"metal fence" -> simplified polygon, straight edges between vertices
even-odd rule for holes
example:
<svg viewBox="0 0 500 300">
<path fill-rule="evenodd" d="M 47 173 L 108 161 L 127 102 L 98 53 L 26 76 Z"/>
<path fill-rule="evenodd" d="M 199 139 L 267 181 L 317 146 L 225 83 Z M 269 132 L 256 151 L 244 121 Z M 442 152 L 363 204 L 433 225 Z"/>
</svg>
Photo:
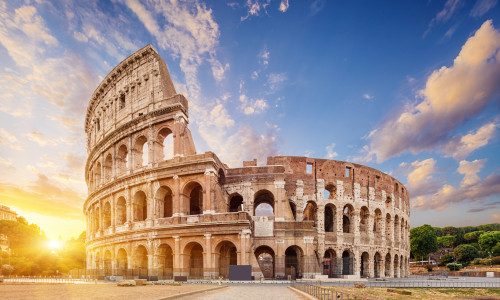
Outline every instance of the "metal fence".
<svg viewBox="0 0 500 300">
<path fill-rule="evenodd" d="M 453 280 L 455 279 L 443 280 L 413 280 L 398 280 L 376 281 L 363 281 L 362 283 L 367 287 L 397 288 L 500 288 L 500 281 L 463 281 L 459 279 Z M 307 284 L 322 286 L 352 287 L 357 282 L 349 281 L 333 281 L 328 282 L 322 281 L 316 282 L 308 282 Z"/>
<path fill-rule="evenodd" d="M 345 300 L 343 299 L 350 300 L 362 299 L 345 293 L 338 292 L 331 288 L 319 285 L 305 283 L 301 283 L 293 282 L 291 287 L 293 287 L 315 297 L 322 300 L 331 300 L 338 299 Z"/>
</svg>

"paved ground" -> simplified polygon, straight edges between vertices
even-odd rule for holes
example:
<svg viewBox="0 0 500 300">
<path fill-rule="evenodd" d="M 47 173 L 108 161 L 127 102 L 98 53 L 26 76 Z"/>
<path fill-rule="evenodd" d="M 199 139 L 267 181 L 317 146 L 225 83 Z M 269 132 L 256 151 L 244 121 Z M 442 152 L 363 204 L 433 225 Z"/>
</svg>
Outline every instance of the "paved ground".
<svg viewBox="0 0 500 300">
<path fill-rule="evenodd" d="M 201 293 L 190 296 L 179 298 L 183 300 L 214 299 L 220 300 L 221 299 L 229 299 L 246 300 L 250 299 L 269 300 L 271 299 L 276 300 L 283 300 L 304 299 L 296 293 L 288 289 L 286 285 L 256 284 L 246 284 L 244 285 L 230 285 L 229 287 L 219 290 Z"/>
<path fill-rule="evenodd" d="M 158 299 L 182 293 L 213 288 L 216 285 L 194 285 L 172 286 L 148 286 L 126 287 L 117 287 L 116 284 L 5 284 L 0 284 L 0 299 L 4 300 L 30 299 L 34 300 L 43 299 L 69 299 L 73 300 L 94 299 L 100 299 L 104 300 L 111 299 L 144 299 L 149 300 Z"/>
</svg>

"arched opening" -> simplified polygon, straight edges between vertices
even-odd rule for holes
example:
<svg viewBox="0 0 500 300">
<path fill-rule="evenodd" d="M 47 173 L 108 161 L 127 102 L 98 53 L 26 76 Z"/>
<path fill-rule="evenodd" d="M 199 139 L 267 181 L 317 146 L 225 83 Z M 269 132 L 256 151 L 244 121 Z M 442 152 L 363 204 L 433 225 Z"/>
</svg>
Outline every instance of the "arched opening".
<svg viewBox="0 0 500 300">
<path fill-rule="evenodd" d="M 133 272 L 140 275 L 138 276 L 148 276 L 148 252 L 147 250 L 144 246 L 140 245 L 136 248 L 134 256 L 134 263 L 136 271 L 137 272 Z"/>
<path fill-rule="evenodd" d="M 292 280 L 302 278 L 302 259 L 303 253 L 301 248 L 297 246 L 291 246 L 286 249 L 285 254 L 285 274 L 287 279 L 289 278 Z"/>
<path fill-rule="evenodd" d="M 342 254 L 342 275 L 353 275 L 354 273 L 354 260 L 352 255 L 350 252 L 350 251 L 345 250 Z"/>
<path fill-rule="evenodd" d="M 323 275 L 328 275 L 328 278 L 334 278 L 338 277 L 339 273 L 339 267 L 337 264 L 336 253 L 333 249 L 329 249 L 325 251 L 323 259 Z"/>
<path fill-rule="evenodd" d="M 161 186 L 156 192 L 155 196 L 155 200 L 157 204 L 157 214 L 159 218 L 163 218 L 172 217 L 173 213 L 173 207 L 172 192 L 170 188 L 166 186 Z"/>
<path fill-rule="evenodd" d="M 95 184 L 97 188 L 101 183 L 101 164 L 102 163 L 98 162 L 94 171 L 95 180 Z"/>
<path fill-rule="evenodd" d="M 351 221 L 353 216 L 354 210 L 352 206 L 353 205 L 347 204 L 349 205 L 345 205 L 343 209 L 343 233 L 352 233 L 354 232 L 353 227 L 353 225 Z"/>
<path fill-rule="evenodd" d="M 401 278 L 406 276 L 404 274 L 405 261 L 402 255 L 400 255 L 400 271 L 399 275 Z"/>
<path fill-rule="evenodd" d="M 395 255 L 394 258 L 394 278 L 400 277 L 399 276 L 399 259 L 398 255 Z"/>
<path fill-rule="evenodd" d="M 336 214 L 336 208 L 333 204 L 328 204 L 325 206 L 324 219 L 325 232 L 336 232 L 336 222 L 335 218 Z"/>
<path fill-rule="evenodd" d="M 136 139 L 133 150 L 133 156 L 134 168 L 140 168 L 144 165 L 147 165 L 148 161 L 147 140 L 145 136 L 141 136 Z"/>
<path fill-rule="evenodd" d="M 237 194 L 234 194 L 230 196 L 229 207 L 229 212 L 236 212 L 244 210 L 242 209 L 243 199 L 241 195 Z"/>
<path fill-rule="evenodd" d="M 305 208 L 304 209 L 303 216 L 303 220 L 306 221 L 314 221 L 316 225 L 317 215 L 317 207 L 316 203 L 312 201 L 308 201 Z"/>
<path fill-rule="evenodd" d="M 104 178 L 105 182 L 110 181 L 112 177 L 112 158 L 111 154 L 108 154 L 104 162 Z"/>
<path fill-rule="evenodd" d="M 385 228 L 386 240 L 389 244 L 392 240 L 392 229 L 391 218 L 390 214 L 386 214 L 386 226 Z"/>
<path fill-rule="evenodd" d="M 112 258 L 111 253 L 108 249 L 105 253 L 104 258 L 104 275 L 107 276 L 113 275 L 112 274 Z"/>
<path fill-rule="evenodd" d="M 381 272 L 382 272 L 381 268 L 382 262 L 382 258 L 379 252 L 376 252 L 374 258 L 374 277 L 377 278 L 381 277 Z"/>
<path fill-rule="evenodd" d="M 165 244 L 161 244 L 158 249 L 157 261 L 158 271 L 158 275 L 160 280 L 165 280 L 172 279 L 173 277 L 173 253 L 172 249 L 169 245 Z"/>
<path fill-rule="evenodd" d="M 104 228 L 109 228 L 111 225 L 111 206 L 109 202 L 108 201 L 104 204 L 103 215 L 103 222 Z"/>
<path fill-rule="evenodd" d="M 185 187 L 184 192 L 185 190 L 184 195 L 188 195 L 189 199 L 189 215 L 193 215 L 202 214 L 203 210 L 203 191 L 202 187 L 199 183 L 195 182 L 191 182 Z"/>
<path fill-rule="evenodd" d="M 168 128 L 164 128 L 159 131 L 159 132 L 157 136 L 158 146 L 159 144 L 160 149 L 155 150 L 156 153 L 163 153 L 163 157 L 159 160 L 166 160 L 170 159 L 174 157 L 174 144 L 172 131 Z"/>
<path fill-rule="evenodd" d="M 198 279 L 203 278 L 204 273 L 203 264 L 203 247 L 199 243 L 195 242 L 190 242 L 184 249 L 184 266 L 187 268 L 189 277 L 192 279 Z"/>
<path fill-rule="evenodd" d="M 383 223 L 382 215 L 381 210 L 377 208 L 375 211 L 374 222 L 373 231 L 378 238 L 381 238 L 381 234 Z"/>
<path fill-rule="evenodd" d="M 390 253 L 387 253 L 385 259 L 385 277 L 390 277 L 390 271 L 391 267 L 390 269 L 391 263 L 391 257 Z"/>
<path fill-rule="evenodd" d="M 126 212 L 126 202 L 124 197 L 119 197 L 116 204 L 116 223 L 117 225 L 121 225 L 125 223 L 127 221 Z"/>
<path fill-rule="evenodd" d="M 335 200 L 337 197 L 337 189 L 335 185 L 333 184 L 327 184 L 324 191 L 324 199 Z"/>
<path fill-rule="evenodd" d="M 261 246 L 256 249 L 254 253 L 264 278 L 269 279 L 270 279 L 274 278 L 275 262 L 275 254 L 271 247 L 265 246 Z"/>
<path fill-rule="evenodd" d="M 289 201 L 290 210 L 291 210 L 293 218 L 293 220 L 296 220 L 296 207 L 295 203 L 294 203 L 291 201 Z"/>
<path fill-rule="evenodd" d="M 394 238 L 395 246 L 398 247 L 399 247 L 400 229 L 400 225 L 399 218 L 396 214 L 394 221 Z"/>
<path fill-rule="evenodd" d="M 219 243 L 216 249 L 216 255 L 218 255 L 218 259 L 216 259 L 216 263 L 218 264 L 218 268 L 219 276 L 222 276 L 224 278 L 229 278 L 229 265 L 237 265 L 237 250 L 235 245 L 231 242 L 227 241 L 222 241 L 224 242 Z"/>
<path fill-rule="evenodd" d="M 125 173 L 128 167 L 128 150 L 126 146 L 125 145 L 121 145 L 118 150 L 117 157 L 116 156 L 117 163 L 116 165 L 118 173 L 120 174 Z"/>
<path fill-rule="evenodd" d="M 266 190 L 260 190 L 255 194 L 254 203 L 254 215 L 257 216 L 274 216 L 274 197 L 272 193 L 270 191 Z"/>
<path fill-rule="evenodd" d="M 368 231 L 369 213 L 368 208 L 365 206 L 363 206 L 360 211 L 360 229 L 359 227 L 360 232 L 364 233 Z"/>
<path fill-rule="evenodd" d="M 146 195 L 143 191 L 139 191 L 135 193 L 134 198 L 133 206 L 134 216 L 134 221 L 142 221 L 146 220 L 147 216 L 147 202 Z"/>
<path fill-rule="evenodd" d="M 124 276 L 127 274 L 128 264 L 127 254 L 125 250 L 122 248 L 120 248 L 117 253 L 116 263 L 117 275 L 120 276 Z"/>
<path fill-rule="evenodd" d="M 370 277 L 369 276 L 369 262 L 370 258 L 368 253 L 367 252 L 363 252 L 361 256 L 361 263 L 360 276 L 366 278 Z"/>
<path fill-rule="evenodd" d="M 386 210 L 391 210 L 392 208 L 392 200 L 390 196 L 387 196 L 385 203 Z"/>
</svg>

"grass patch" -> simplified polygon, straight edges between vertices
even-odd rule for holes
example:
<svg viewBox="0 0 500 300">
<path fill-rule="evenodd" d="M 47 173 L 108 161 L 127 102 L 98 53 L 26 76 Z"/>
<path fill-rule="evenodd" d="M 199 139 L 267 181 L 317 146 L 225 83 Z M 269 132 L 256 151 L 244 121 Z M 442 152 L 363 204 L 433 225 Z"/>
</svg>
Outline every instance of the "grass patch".
<svg viewBox="0 0 500 300">
<path fill-rule="evenodd" d="M 444 293 L 448 294 L 449 293 L 459 294 L 468 295 L 472 295 L 475 293 L 475 289 L 471 289 L 465 288 L 463 289 L 458 288 L 454 289 L 435 289 L 436 292 Z"/>
<path fill-rule="evenodd" d="M 488 293 L 493 294 L 500 295 L 500 289 L 488 289 L 487 291 Z"/>
</svg>

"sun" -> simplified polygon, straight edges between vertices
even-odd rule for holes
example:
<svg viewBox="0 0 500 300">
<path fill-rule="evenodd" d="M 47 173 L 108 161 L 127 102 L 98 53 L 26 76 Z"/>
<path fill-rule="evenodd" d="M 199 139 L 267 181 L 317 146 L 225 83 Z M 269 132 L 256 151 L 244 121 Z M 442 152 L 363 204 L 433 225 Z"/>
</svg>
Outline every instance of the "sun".
<svg viewBox="0 0 500 300">
<path fill-rule="evenodd" d="M 60 241 L 54 240 L 52 240 L 48 242 L 48 247 L 52 249 L 60 249 L 62 247 L 62 243 Z"/>
</svg>

